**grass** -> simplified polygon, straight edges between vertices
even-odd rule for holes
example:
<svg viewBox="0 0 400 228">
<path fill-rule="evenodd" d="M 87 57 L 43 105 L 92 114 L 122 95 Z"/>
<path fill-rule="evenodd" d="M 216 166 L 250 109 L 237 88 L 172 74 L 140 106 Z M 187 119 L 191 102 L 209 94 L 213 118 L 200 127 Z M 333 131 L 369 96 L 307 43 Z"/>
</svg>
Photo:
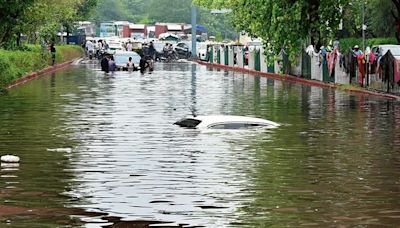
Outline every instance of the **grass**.
<svg viewBox="0 0 400 228">
<path fill-rule="evenodd" d="M 344 91 L 350 91 L 348 90 L 354 91 L 358 90 L 362 90 L 365 89 L 361 87 L 356 85 L 344 84 L 337 84 L 337 89 Z"/>
<path fill-rule="evenodd" d="M 38 71 L 46 67 L 51 65 L 51 58 L 50 54 L 47 49 L 42 52 L 40 46 L 36 45 L 29 45 L 23 50 L 16 50 L 12 51 L 0 49 L 0 88 L 4 87 L 8 84 L 21 77 L 30 73 Z M 81 56 L 82 56 L 83 52 L 82 48 L 79 46 L 65 45 L 60 46 L 56 46 L 56 63 L 60 63 L 72 60 Z"/>
<path fill-rule="evenodd" d="M 346 53 L 348 50 L 356 45 L 358 45 L 360 48 L 361 50 L 362 46 L 362 39 L 360 38 L 348 38 L 344 39 L 341 39 L 340 42 L 340 49 L 342 53 Z M 394 38 L 379 38 L 367 39 L 366 42 L 366 47 L 371 47 L 375 45 L 386 44 L 398 44 L 397 40 L 393 37 Z"/>
</svg>

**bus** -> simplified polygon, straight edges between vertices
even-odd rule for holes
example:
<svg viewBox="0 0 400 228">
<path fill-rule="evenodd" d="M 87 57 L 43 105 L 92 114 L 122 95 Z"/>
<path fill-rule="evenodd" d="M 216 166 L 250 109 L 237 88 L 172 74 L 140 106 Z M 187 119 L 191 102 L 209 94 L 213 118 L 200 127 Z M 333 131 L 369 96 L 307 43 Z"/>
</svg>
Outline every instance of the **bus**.
<svg viewBox="0 0 400 228">
<path fill-rule="evenodd" d="M 102 22 L 104 23 L 100 23 L 100 37 L 112 37 L 117 35 L 117 29 L 116 25 L 112 22 Z"/>
</svg>

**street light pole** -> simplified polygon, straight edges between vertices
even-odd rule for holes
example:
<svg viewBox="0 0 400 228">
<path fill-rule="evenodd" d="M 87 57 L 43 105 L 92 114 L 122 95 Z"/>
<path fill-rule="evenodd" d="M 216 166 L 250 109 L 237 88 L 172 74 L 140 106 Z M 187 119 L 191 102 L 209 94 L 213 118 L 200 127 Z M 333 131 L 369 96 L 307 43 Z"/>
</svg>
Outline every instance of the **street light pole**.
<svg viewBox="0 0 400 228">
<path fill-rule="evenodd" d="M 192 29 L 191 27 L 192 39 L 192 57 L 195 58 L 197 57 L 196 49 L 197 47 L 197 38 L 196 40 L 197 32 L 197 11 L 195 6 L 193 5 L 192 4 L 191 15 L 191 21 Z"/>
<path fill-rule="evenodd" d="M 362 40 L 363 44 L 363 51 L 365 51 L 365 28 L 366 30 L 365 21 L 365 1 L 363 1 L 362 4 L 362 36 L 363 42 Z"/>
</svg>

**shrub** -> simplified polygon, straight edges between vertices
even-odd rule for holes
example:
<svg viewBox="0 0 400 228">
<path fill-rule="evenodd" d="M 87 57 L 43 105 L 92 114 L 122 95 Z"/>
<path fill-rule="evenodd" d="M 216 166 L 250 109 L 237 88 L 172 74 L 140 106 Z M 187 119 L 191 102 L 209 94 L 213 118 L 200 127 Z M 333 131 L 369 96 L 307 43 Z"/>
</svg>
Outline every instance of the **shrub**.
<svg viewBox="0 0 400 228">
<path fill-rule="evenodd" d="M 358 45 L 361 49 L 362 47 L 362 39 L 360 38 L 347 38 L 345 39 L 341 39 L 340 42 L 340 48 L 341 52 L 347 52 L 348 50 L 356 45 Z M 367 46 L 371 47 L 375 45 L 386 44 L 398 44 L 396 38 L 372 38 L 374 39 L 370 39 L 366 40 L 366 46 Z"/>
<path fill-rule="evenodd" d="M 5 86 L 15 80 L 23 76 L 32 72 L 38 71 L 42 69 L 51 64 L 51 59 L 48 50 L 42 50 L 40 46 L 36 45 L 29 45 L 22 49 L 18 50 L 9 51 L 0 49 L 0 88 Z M 62 46 L 56 46 L 56 62 L 60 63 L 72 60 L 81 56 L 82 56 L 83 52 L 82 48 L 79 46 L 66 45 Z"/>
</svg>

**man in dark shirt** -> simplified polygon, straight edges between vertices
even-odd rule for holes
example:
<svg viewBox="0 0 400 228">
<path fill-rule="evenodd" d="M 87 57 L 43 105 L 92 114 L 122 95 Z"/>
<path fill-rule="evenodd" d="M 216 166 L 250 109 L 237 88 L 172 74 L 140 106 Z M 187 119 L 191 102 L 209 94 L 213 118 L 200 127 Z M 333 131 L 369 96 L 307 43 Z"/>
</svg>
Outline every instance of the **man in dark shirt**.
<svg viewBox="0 0 400 228">
<path fill-rule="evenodd" d="M 139 65 L 140 67 L 140 72 L 143 74 L 145 71 L 148 66 L 149 68 L 149 66 L 148 62 L 143 54 L 142 53 Z"/>
<path fill-rule="evenodd" d="M 54 67 L 55 63 L 56 55 L 56 51 L 54 43 L 51 43 L 50 48 L 51 56 L 52 60 L 52 64 Z"/>
<path fill-rule="evenodd" d="M 101 61 L 101 67 L 102 71 L 105 71 L 103 72 L 108 73 L 109 71 L 109 56 L 106 55 L 106 57 L 105 55 Z"/>
</svg>

